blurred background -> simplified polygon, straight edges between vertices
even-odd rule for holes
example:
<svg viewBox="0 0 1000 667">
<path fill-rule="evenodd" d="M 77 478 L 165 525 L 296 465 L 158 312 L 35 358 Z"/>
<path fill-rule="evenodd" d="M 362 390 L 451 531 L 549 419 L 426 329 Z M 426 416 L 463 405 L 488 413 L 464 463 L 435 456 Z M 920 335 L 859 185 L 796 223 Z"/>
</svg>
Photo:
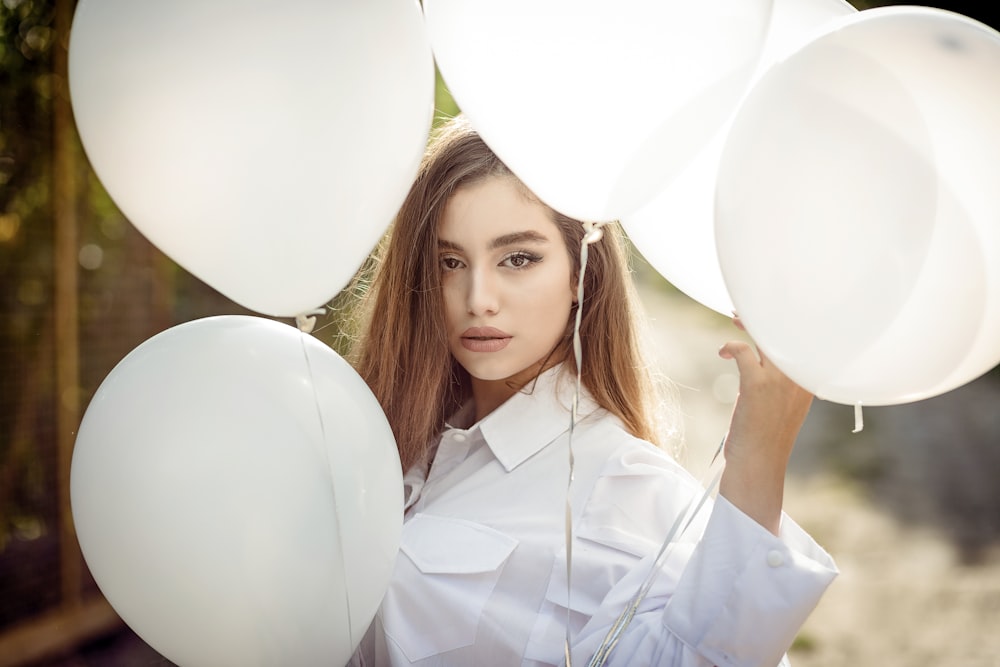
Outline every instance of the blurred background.
<svg viewBox="0 0 1000 667">
<path fill-rule="evenodd" d="M 75 4 L 72 0 L 1 0 L 0 5 L 0 489 L 0 666 L 170 665 L 125 626 L 101 595 L 81 556 L 72 523 L 68 484 L 74 437 L 89 400 L 115 364 L 146 339 L 177 324 L 205 316 L 250 313 L 184 271 L 154 247 L 118 211 L 90 169 L 76 133 L 67 92 L 66 47 Z M 974 382 L 936 398 L 909 405 L 866 409 L 864 431 L 853 435 L 854 413 L 848 406 L 816 402 L 793 457 L 787 510 L 835 556 L 843 572 L 796 641 L 791 657 L 795 665 L 1000 665 L 1000 483 L 1000 371 L 995 369 Z M 677 291 L 636 256 L 636 276 L 651 319 L 657 362 L 676 383 L 686 423 L 686 465 L 700 475 L 724 431 L 735 394 L 736 370 L 716 357 L 716 348 L 734 332 L 728 320 Z M 925 4 L 952 10 L 998 27 L 995 7 L 956 3 L 857 3 L 859 9 L 888 4 Z M 338 349 L 340 345 L 336 308 L 318 324 L 316 336 Z M 439 81 L 438 108 L 444 117 L 457 110 Z"/>
</svg>

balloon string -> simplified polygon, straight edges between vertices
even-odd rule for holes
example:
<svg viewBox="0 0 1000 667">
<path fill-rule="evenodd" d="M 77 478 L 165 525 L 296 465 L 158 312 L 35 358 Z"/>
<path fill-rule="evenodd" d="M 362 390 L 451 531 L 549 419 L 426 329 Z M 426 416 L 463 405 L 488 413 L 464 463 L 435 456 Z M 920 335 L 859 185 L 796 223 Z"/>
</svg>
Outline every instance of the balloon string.
<svg viewBox="0 0 1000 667">
<path fill-rule="evenodd" d="M 571 489 L 574 476 L 573 434 L 578 417 L 579 402 L 582 390 L 581 371 L 583 359 L 582 354 L 582 343 L 580 333 L 585 292 L 584 287 L 584 280 L 589 254 L 589 246 L 602 238 L 603 232 L 602 227 L 604 223 L 584 222 L 585 234 L 581 242 L 580 257 L 580 265 L 577 288 L 577 305 L 573 336 L 573 348 L 576 372 L 568 437 L 568 459 L 569 469 L 565 509 L 566 574 L 567 580 L 567 599 L 566 632 L 564 650 L 566 667 L 571 667 L 571 629 L 572 559 L 572 514 Z"/>
<path fill-rule="evenodd" d="M 343 523 L 341 515 L 341 505 L 337 500 L 337 486 L 334 482 L 334 469 L 327 446 L 327 435 L 321 407 L 317 393 L 313 370 L 306 346 L 306 338 L 312 330 L 316 321 L 314 315 L 322 315 L 325 311 L 321 309 L 307 314 L 297 316 L 296 321 L 302 334 L 299 338 L 309 381 L 309 385 L 312 389 L 313 401 L 321 436 L 321 449 L 326 462 L 330 483 L 338 532 Z M 338 535 L 341 539 L 337 540 L 340 557 L 345 569 L 344 601 L 347 619 L 348 635 L 353 642 L 355 638 L 352 624 L 349 586 L 347 584 L 349 578 L 346 573 L 347 559 L 342 536 Z"/>
<path fill-rule="evenodd" d="M 862 404 L 861 402 L 857 402 L 854 407 L 855 425 L 852 433 L 860 433 L 863 429 L 863 423 Z"/>
<path fill-rule="evenodd" d="M 705 485 L 705 490 L 696 503 L 693 497 L 685 509 L 675 520 L 663 543 L 650 571 L 637 593 L 616 620 L 588 664 L 588 667 L 600 667 L 604 665 L 626 629 L 631 622 L 661 569 L 675 542 L 674 538 L 678 531 L 682 534 L 691 524 L 719 483 L 724 467 L 724 462 L 715 474 L 711 482 Z M 724 437 L 711 460 L 709 472 L 723 450 L 725 439 Z"/>
</svg>

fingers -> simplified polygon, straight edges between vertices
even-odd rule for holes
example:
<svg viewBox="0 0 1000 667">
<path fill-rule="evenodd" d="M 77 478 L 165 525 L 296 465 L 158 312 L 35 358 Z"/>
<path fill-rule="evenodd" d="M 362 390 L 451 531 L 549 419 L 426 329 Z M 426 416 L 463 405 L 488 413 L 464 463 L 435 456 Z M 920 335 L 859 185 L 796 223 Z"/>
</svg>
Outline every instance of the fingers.
<svg viewBox="0 0 1000 667">
<path fill-rule="evenodd" d="M 722 346 L 719 351 L 719 356 L 724 359 L 735 359 L 740 373 L 742 375 L 761 365 L 756 353 L 753 348 L 749 343 L 742 341 L 729 341 Z"/>
<path fill-rule="evenodd" d="M 747 332 L 746 328 L 740 317 L 734 312 L 732 319 L 735 326 L 741 331 L 745 333 Z M 769 362 L 766 356 L 758 347 L 756 351 L 760 361 L 760 365 L 765 366 L 769 365 Z M 732 358 L 731 356 L 723 358 Z M 722 354 L 720 349 L 720 356 Z"/>
<path fill-rule="evenodd" d="M 722 346 L 719 351 L 720 358 L 729 359 L 735 359 L 741 373 L 751 364 L 760 365 L 757 355 L 754 352 L 752 345 L 746 342 L 740 341 L 729 341 Z M 746 329 L 740 317 L 733 311 L 732 323 L 741 331 L 746 333 Z"/>
</svg>

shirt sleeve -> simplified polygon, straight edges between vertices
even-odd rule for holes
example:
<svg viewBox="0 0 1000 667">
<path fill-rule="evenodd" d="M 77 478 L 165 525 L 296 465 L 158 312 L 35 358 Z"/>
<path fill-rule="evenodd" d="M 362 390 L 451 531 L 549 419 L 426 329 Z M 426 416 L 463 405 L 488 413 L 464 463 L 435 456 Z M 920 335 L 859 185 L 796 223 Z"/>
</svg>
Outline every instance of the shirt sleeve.
<svg viewBox="0 0 1000 667">
<path fill-rule="evenodd" d="M 721 496 L 707 503 L 702 514 L 670 548 L 646 595 L 604 665 L 636 665 L 750 667 L 784 664 L 786 651 L 838 571 L 831 557 L 787 515 L 783 515 L 779 533 L 776 537 Z M 610 507 L 632 516 L 631 526 L 639 526 L 647 519 L 663 541 L 674 518 L 701 499 L 704 492 L 693 479 L 686 478 L 668 463 L 661 464 L 647 454 L 637 457 L 633 454 L 612 463 L 595 485 L 579 528 L 587 536 L 590 516 L 599 517 Z M 650 573 L 659 550 L 647 548 L 653 534 L 648 527 L 644 535 L 637 531 L 632 537 L 617 536 L 617 545 L 596 535 L 603 547 L 640 551 L 625 544 L 646 545 L 628 572 L 615 583 L 576 638 L 572 650 L 572 664 L 587 666 L 621 613 L 627 608 Z"/>
</svg>

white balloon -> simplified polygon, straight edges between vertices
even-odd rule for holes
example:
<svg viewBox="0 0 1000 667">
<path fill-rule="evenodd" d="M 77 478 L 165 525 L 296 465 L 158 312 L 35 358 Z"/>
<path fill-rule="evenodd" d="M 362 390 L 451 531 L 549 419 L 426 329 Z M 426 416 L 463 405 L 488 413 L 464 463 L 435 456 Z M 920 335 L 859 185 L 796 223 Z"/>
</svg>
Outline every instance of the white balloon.
<svg viewBox="0 0 1000 667">
<path fill-rule="evenodd" d="M 733 306 L 723 279 L 716 249 L 714 225 L 714 205 L 716 176 L 725 138 L 737 109 L 725 124 L 672 181 L 647 204 L 621 221 L 631 241 L 653 268 L 678 289 L 705 306 L 727 316 L 732 316 Z M 769 29 L 753 80 L 757 80 L 774 62 L 808 41 L 834 19 L 858 11 L 844 0 L 775 0 Z"/>
<path fill-rule="evenodd" d="M 412 0 L 288 0 L 216 1 L 82 0 L 77 4 L 69 49 L 69 79 L 72 104 L 83 145 L 99 179 L 127 218 L 157 247 L 190 272 L 237 303 L 263 314 L 289 317 L 308 312 L 326 303 L 349 282 L 397 211 L 413 179 L 431 126 L 434 86 L 433 62 L 419 6 Z"/>
<path fill-rule="evenodd" d="M 77 439 L 71 469 L 71 504 L 78 537 L 86 561 L 104 595 L 129 626 L 156 650 L 182 666 L 346 664 L 373 617 L 387 586 L 398 549 L 402 523 L 402 478 L 397 450 L 385 416 L 364 381 L 332 349 L 290 326 L 257 317 L 221 316 L 185 323 L 151 338 L 127 355 L 109 374 L 88 406 Z"/>
<path fill-rule="evenodd" d="M 586 220 L 619 219 L 644 204 L 679 171 L 724 122 L 744 92 L 764 41 L 772 0 L 618 0 L 509 0 L 487 3 L 464 0 L 424 0 L 424 8 L 431 44 L 444 80 L 457 103 L 493 150 L 538 197 L 563 214 Z"/>
<path fill-rule="evenodd" d="M 981 375 L 1000 361 L 1000 176 L 1000 33 L 972 19 L 945 10 L 917 7 L 869 9 L 836 21 L 827 31 L 772 67 L 752 89 L 734 122 L 720 164 L 716 204 L 716 238 L 725 284 L 750 334 L 781 370 L 819 397 L 845 404 L 885 405 L 915 401 L 946 392 Z"/>
</svg>

